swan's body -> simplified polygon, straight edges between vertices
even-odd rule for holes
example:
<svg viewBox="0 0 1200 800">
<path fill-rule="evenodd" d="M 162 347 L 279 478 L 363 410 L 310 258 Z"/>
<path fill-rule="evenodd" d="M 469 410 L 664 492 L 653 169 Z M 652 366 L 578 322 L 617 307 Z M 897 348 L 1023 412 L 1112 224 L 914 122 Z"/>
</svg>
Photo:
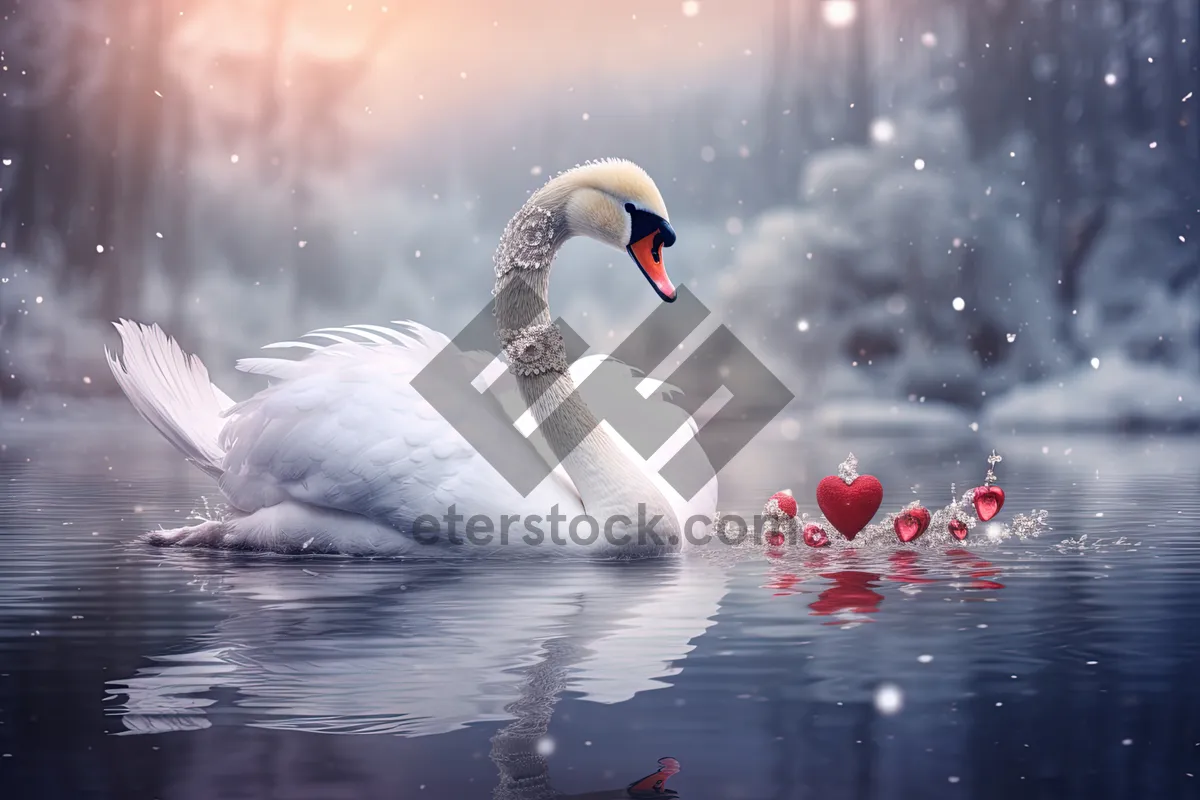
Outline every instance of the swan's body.
<svg viewBox="0 0 1200 800">
<path fill-rule="evenodd" d="M 674 290 L 661 268 L 661 245 L 675 241 L 660 196 L 646 174 L 629 162 L 603 162 L 564 173 L 534 195 L 508 226 L 496 256 L 496 323 L 521 395 L 536 424 L 559 465 L 525 497 L 428 402 L 428 384 L 419 392 L 412 382 L 440 352 L 454 375 L 440 370 L 438 392 L 456 393 L 490 367 L 491 355 L 459 352 L 445 336 L 415 323 L 400 323 L 402 330 L 369 325 L 312 332 L 332 344 L 280 343 L 309 350 L 304 359 L 253 358 L 239 361 L 239 369 L 268 377 L 274 383 L 240 404 L 210 383 L 206 368 L 155 327 L 119 322 L 125 364 L 109 355 L 114 375 L 137 410 L 194 464 L 215 478 L 232 511 L 227 518 L 149 535 L 156 544 L 209 546 L 269 551 L 395 555 L 431 551 L 424 543 L 465 552 L 568 551 L 614 554 L 645 554 L 680 549 L 686 537 L 716 513 L 716 476 L 693 498 L 682 498 L 657 472 L 682 447 L 696 448 L 696 462 L 708 463 L 694 438 L 695 424 L 680 408 L 666 402 L 647 402 L 647 413 L 661 415 L 663 430 L 675 433 L 650 459 L 644 459 L 605 422 L 598 425 L 576 387 L 591 370 L 619 370 L 624 381 L 639 381 L 627 367 L 592 356 L 567 367 L 561 339 L 545 305 L 551 261 L 563 240 L 584 234 L 618 246 L 625 244 L 663 299 L 674 300 Z M 498 425 L 512 425 L 498 401 L 484 407 Z M 595 539 L 584 515 L 598 521 Z"/>
</svg>

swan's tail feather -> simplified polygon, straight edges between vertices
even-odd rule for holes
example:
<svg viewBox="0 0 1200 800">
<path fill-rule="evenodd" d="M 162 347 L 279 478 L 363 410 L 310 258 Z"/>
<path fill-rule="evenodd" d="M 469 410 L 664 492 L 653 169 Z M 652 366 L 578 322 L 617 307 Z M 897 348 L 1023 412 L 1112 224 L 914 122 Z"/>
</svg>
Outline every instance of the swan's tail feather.
<svg viewBox="0 0 1200 800">
<path fill-rule="evenodd" d="M 186 353 L 156 325 L 148 326 L 126 320 L 113 323 L 122 338 L 122 357 L 104 349 L 114 377 L 136 410 L 162 435 L 191 462 L 215 479 L 222 474 L 221 463 L 224 453 L 217 440 L 224 423 L 221 414 L 235 402 L 210 382 L 207 370 L 198 357 Z"/>
</svg>

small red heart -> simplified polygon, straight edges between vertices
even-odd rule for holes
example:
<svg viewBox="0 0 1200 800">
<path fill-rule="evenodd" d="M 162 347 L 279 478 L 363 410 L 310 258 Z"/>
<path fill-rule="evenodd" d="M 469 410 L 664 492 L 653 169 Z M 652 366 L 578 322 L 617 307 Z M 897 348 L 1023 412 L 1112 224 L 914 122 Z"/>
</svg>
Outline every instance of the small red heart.
<svg viewBox="0 0 1200 800">
<path fill-rule="evenodd" d="M 974 491 L 973 503 L 979 520 L 987 522 L 992 519 L 1002 508 L 1005 498 L 1003 490 L 998 486 L 978 486 Z"/>
<path fill-rule="evenodd" d="M 769 499 L 764 510 L 766 516 L 778 516 L 782 515 L 793 518 L 797 515 L 797 505 L 795 499 L 792 495 L 785 492 L 778 492 Z"/>
<path fill-rule="evenodd" d="M 850 541 L 869 524 L 882 503 L 883 489 L 878 479 L 870 475 L 859 475 L 849 485 L 838 476 L 828 476 L 821 480 L 816 491 L 817 504 L 830 523 Z"/>
<path fill-rule="evenodd" d="M 969 530 L 967 524 L 963 521 L 958 519 L 954 519 L 949 522 L 948 527 L 950 533 L 961 542 L 967 538 Z"/>
<path fill-rule="evenodd" d="M 771 532 L 766 535 L 766 541 L 768 545 L 775 547 L 779 547 L 785 544 L 785 535 L 781 532 Z"/>
<path fill-rule="evenodd" d="M 929 525 L 931 517 L 929 511 L 920 506 L 902 511 L 895 519 L 893 525 L 895 531 L 901 542 L 908 543 L 914 540 L 923 534 Z"/>
<path fill-rule="evenodd" d="M 804 542 L 811 547 L 824 547 L 829 545 L 829 541 L 828 536 L 822 527 L 814 523 L 809 523 L 804 526 L 803 533 Z"/>
</svg>

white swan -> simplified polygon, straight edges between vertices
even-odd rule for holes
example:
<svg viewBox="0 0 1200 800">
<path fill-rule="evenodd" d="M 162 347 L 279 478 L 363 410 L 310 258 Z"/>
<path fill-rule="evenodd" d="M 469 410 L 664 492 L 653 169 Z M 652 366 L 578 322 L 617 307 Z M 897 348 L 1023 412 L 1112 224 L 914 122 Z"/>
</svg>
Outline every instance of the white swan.
<svg viewBox="0 0 1200 800">
<path fill-rule="evenodd" d="M 286 342 L 267 347 L 303 347 L 304 359 L 243 358 L 237 368 L 274 379 L 271 386 L 238 404 L 210 382 L 206 367 L 158 329 L 123 320 L 116 324 L 123 343 L 123 360 L 105 350 L 114 375 L 136 410 L 193 463 L 216 479 L 231 511 L 224 519 L 146 535 L 151 543 L 269 551 L 391 555 L 432 551 L 426 543 L 462 553 L 543 551 L 643 555 L 678 550 L 716 514 L 716 476 L 695 439 L 696 424 L 684 411 L 662 400 L 646 403 L 644 418 L 665 419 L 672 437 L 648 460 L 591 411 L 575 386 L 604 359 L 592 357 L 568 366 L 564 341 L 547 308 L 549 269 L 560 245 L 573 236 L 586 236 L 627 251 L 660 296 L 670 303 L 677 294 L 663 267 L 662 250 L 676 240 L 660 193 L 648 174 L 628 161 L 606 160 L 566 171 L 535 192 L 507 226 L 495 256 L 497 332 L 525 407 L 531 410 L 538 432 L 556 458 L 537 463 L 545 477 L 524 495 L 482 454 L 424 398 L 475 400 L 465 415 L 477 429 L 498 431 L 512 424 L 497 401 L 480 403 L 467 383 L 495 364 L 490 356 L 461 352 L 443 335 L 410 321 L 397 330 L 367 324 L 309 333 L 332 343 Z M 684 447 L 695 449 L 683 461 L 705 471 L 701 491 L 685 499 L 659 475 L 658 468 Z M 531 464 L 523 438 L 513 463 Z M 424 370 L 436 357 L 444 369 Z M 419 392 L 412 382 L 420 373 L 425 383 Z M 627 368 L 623 380 L 637 380 Z"/>
</svg>

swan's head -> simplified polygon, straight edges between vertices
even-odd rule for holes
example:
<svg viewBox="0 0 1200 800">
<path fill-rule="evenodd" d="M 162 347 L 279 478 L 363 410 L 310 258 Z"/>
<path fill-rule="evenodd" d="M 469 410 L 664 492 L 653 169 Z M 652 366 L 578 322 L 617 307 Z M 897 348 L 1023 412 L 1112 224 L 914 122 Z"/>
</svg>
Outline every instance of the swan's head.
<svg viewBox="0 0 1200 800">
<path fill-rule="evenodd" d="M 664 201 L 654 182 L 642 168 L 628 161 L 612 159 L 587 164 L 564 173 L 553 180 L 535 195 L 539 202 L 561 208 L 565 215 L 567 236 L 586 236 L 626 251 L 662 299 L 670 303 L 676 299 L 676 289 L 665 271 L 663 249 L 675 244 L 676 234 L 670 223 Z"/>
</svg>

